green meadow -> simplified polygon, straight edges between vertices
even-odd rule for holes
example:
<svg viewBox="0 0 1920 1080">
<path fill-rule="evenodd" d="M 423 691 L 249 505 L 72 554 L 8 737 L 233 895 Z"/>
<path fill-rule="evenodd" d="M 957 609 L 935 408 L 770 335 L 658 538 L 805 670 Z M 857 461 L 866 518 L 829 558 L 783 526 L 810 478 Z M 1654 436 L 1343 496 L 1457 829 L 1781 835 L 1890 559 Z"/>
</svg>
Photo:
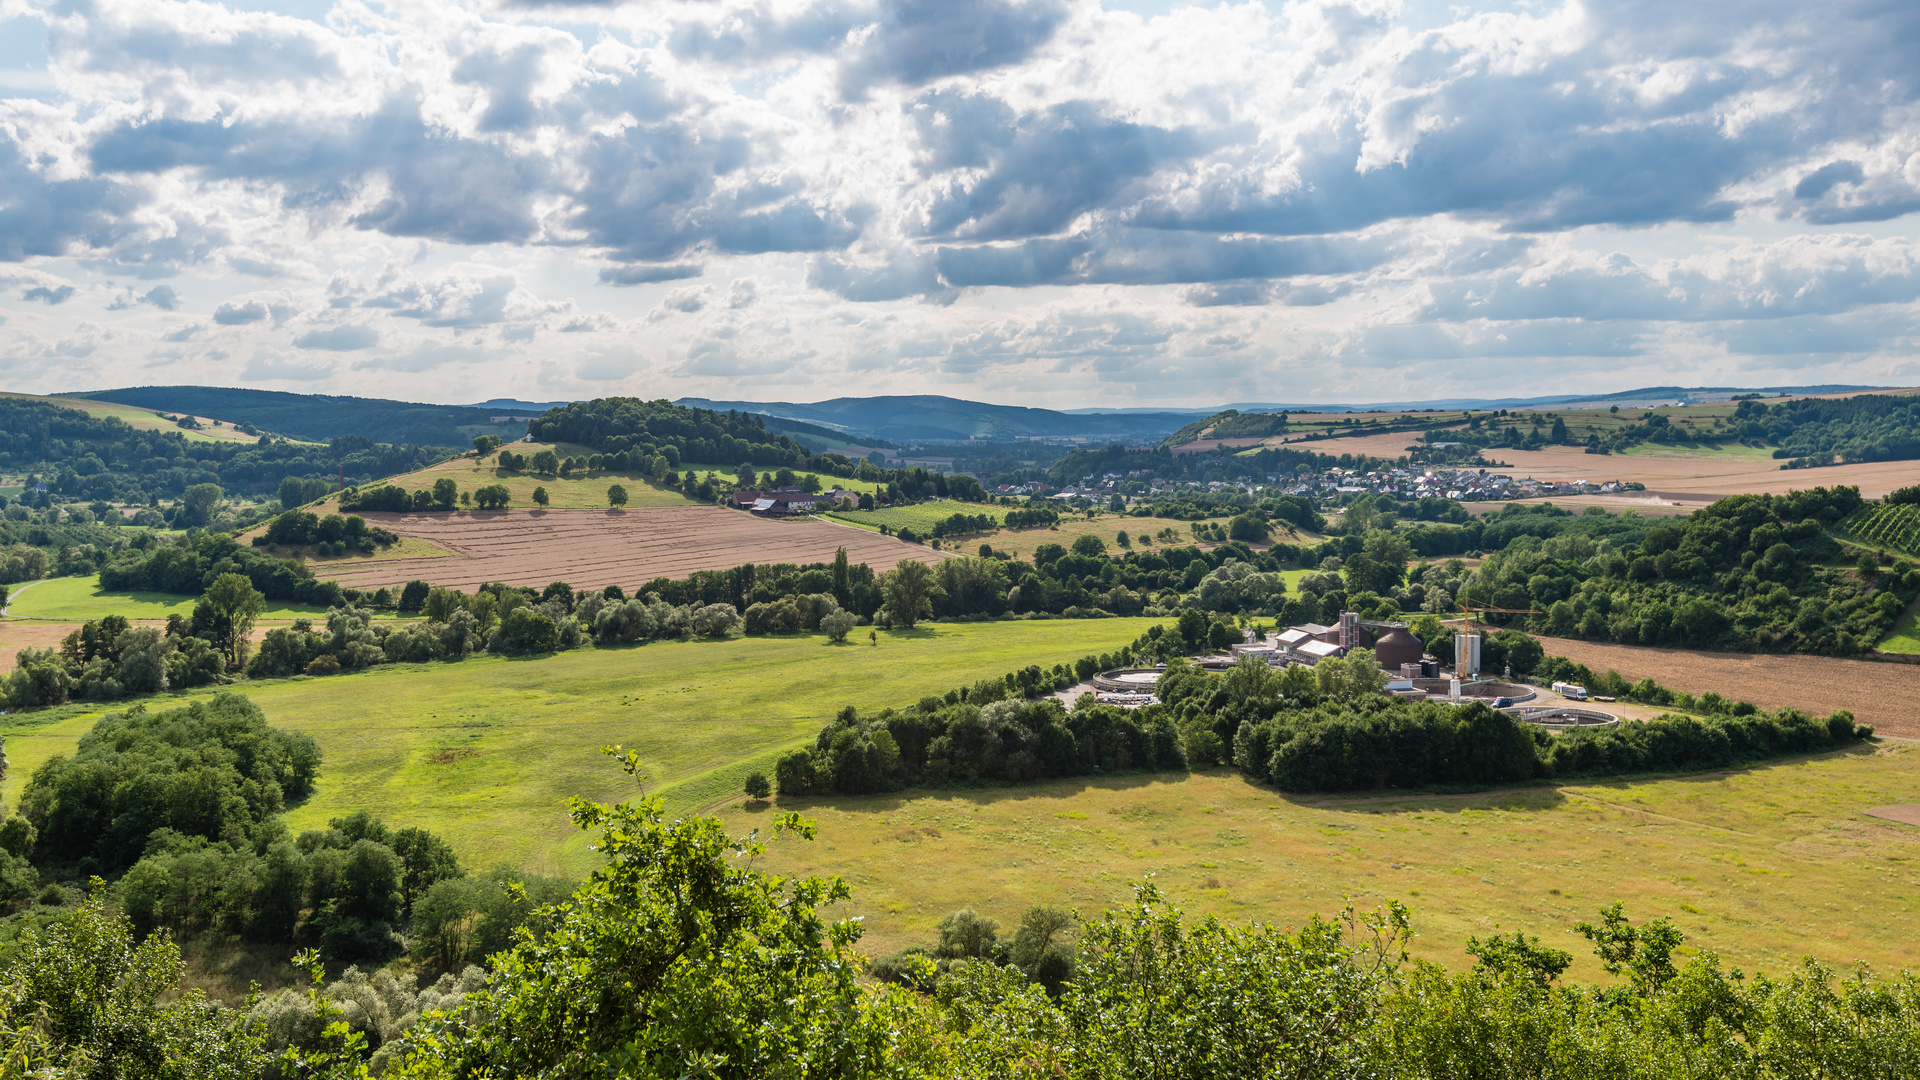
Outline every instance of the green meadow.
<svg viewBox="0 0 1920 1080">
<path fill-rule="evenodd" d="M 1414 954 L 1456 969 L 1467 966 L 1466 939 L 1522 930 L 1578 957 L 1570 978 L 1607 981 L 1588 944 L 1569 929 L 1612 902 L 1623 901 L 1634 920 L 1670 915 L 1687 937 L 1686 951 L 1709 948 L 1740 969 L 1778 974 L 1807 954 L 1843 971 L 1859 960 L 1885 971 L 1920 968 L 1920 942 L 1911 931 L 1920 900 L 1920 829 L 1864 815 L 1866 808 L 1920 801 L 1920 746 L 1893 742 L 1729 772 L 1544 786 L 1469 794 L 1401 792 L 1349 797 L 1288 795 L 1250 782 L 1233 770 L 1066 780 L 1016 787 L 750 803 L 736 797 L 721 814 L 736 833 L 767 823 L 776 811 L 797 810 L 818 823 L 818 839 L 773 843 L 764 865 L 780 874 L 835 874 L 847 878 L 854 892 L 845 914 L 863 917 L 871 955 L 935 941 L 938 920 L 963 906 L 998 920 L 1007 934 L 1029 906 L 1055 904 L 1091 916 L 1126 903 L 1134 885 L 1149 877 L 1188 914 L 1298 926 L 1310 916 L 1399 899 L 1414 911 Z"/>
<path fill-rule="evenodd" d="M 470 866 L 508 864 L 548 872 L 584 873 L 595 859 L 565 816 L 568 798 L 619 799 L 636 793 L 632 784 L 599 749 L 616 743 L 640 752 L 653 789 L 678 813 L 716 805 L 737 792 L 750 769 L 768 770 L 779 753 L 809 742 L 840 708 L 879 710 L 1032 664 L 1048 666 L 1124 646 L 1155 620 L 1105 619 L 930 625 L 832 644 L 821 634 L 655 643 L 616 649 L 588 649 L 526 659 L 478 656 L 455 662 L 384 666 L 349 675 L 242 683 L 232 688 L 258 702 L 271 724 L 312 734 L 323 749 L 323 771 L 315 795 L 288 815 L 294 830 L 323 826 L 329 818 L 363 808 L 397 824 L 421 825 L 447 837 Z M 3 794 L 11 803 L 32 771 L 54 754 L 67 753 L 102 714 L 131 704 L 0 716 L 0 732 L 10 764 Z M 155 710 L 214 692 L 202 690 L 145 700 Z"/>
<path fill-rule="evenodd" d="M 83 622 L 117 614 L 132 620 L 163 620 L 174 613 L 189 618 L 199 597 L 147 591 L 103 591 L 96 576 L 55 578 L 9 586 L 9 616 L 46 621 Z M 307 618 L 325 620 L 327 608 L 271 602 L 258 618 L 267 621 Z"/>
</svg>

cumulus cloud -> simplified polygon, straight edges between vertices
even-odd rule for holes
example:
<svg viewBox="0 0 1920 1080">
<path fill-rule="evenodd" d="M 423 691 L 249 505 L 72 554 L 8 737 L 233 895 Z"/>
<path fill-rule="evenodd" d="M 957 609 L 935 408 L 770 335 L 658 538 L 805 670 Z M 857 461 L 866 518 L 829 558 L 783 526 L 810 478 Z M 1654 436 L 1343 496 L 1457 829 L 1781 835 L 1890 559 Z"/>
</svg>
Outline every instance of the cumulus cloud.
<svg viewBox="0 0 1920 1080">
<path fill-rule="evenodd" d="M 1185 393 L 1212 394 L 1194 357 L 1230 357 L 1274 387 L 1304 369 L 1488 359 L 1490 379 L 1528 356 L 1853 357 L 1874 373 L 1897 369 L 1920 297 L 1911 244 L 1879 223 L 1920 211 L 1920 8 L 1871 0 L 1492 5 L 1410 9 L 1373 0 L 1183 6 L 1148 19 L 1089 0 L 815 0 L 466 5 L 447 0 L 337 10 L 326 23 L 216 6 L 93 0 L 47 8 L 50 97 L 8 102 L 0 129 L 0 259 L 39 276 L 7 278 L 9 354 L 69 340 L 102 356 L 173 332 L 158 317 L 197 303 L 232 345 L 312 311 L 330 313 L 292 334 L 247 364 L 263 380 L 315 380 L 314 353 L 348 351 L 371 377 L 426 374 L 481 339 L 544 380 L 616 381 L 593 336 L 643 327 L 676 378 L 838 379 L 856 368 L 994 391 L 1068 393 L 1070 368 L 1117 387 L 1187 380 Z M 139 332 L 116 339 L 77 334 L 71 320 L 97 296 Z M 584 280 L 607 284 L 587 316 L 567 301 Z M 68 282 L 40 269 L 59 257 L 82 269 Z"/>
</svg>

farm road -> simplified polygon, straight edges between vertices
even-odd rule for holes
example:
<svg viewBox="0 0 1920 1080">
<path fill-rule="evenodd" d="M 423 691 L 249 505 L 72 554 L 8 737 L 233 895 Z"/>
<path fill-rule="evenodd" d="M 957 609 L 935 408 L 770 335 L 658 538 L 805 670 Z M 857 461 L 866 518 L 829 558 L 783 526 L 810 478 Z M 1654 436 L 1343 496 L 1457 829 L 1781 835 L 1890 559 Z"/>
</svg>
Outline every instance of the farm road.
<svg viewBox="0 0 1920 1080">
<path fill-rule="evenodd" d="M 1549 655 L 1561 655 L 1599 671 L 1611 669 L 1634 681 L 1648 676 L 1666 687 L 1697 694 L 1710 690 L 1769 709 L 1792 706 L 1820 717 L 1840 708 L 1850 710 L 1859 722 L 1873 725 L 1879 734 L 1920 739 L 1920 666 L 1819 656 L 1730 653 L 1604 644 L 1543 636 L 1540 640 Z"/>
</svg>

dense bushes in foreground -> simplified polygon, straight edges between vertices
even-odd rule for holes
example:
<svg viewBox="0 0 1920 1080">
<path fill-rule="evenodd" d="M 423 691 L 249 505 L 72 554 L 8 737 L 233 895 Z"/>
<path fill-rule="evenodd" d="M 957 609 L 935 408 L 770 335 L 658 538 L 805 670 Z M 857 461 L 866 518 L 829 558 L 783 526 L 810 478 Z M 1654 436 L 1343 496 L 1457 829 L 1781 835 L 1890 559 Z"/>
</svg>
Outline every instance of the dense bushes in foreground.
<svg viewBox="0 0 1920 1080">
<path fill-rule="evenodd" d="M 1148 1077 L 1167 1079 L 1384 1077 L 1402 1080 L 1549 1076 L 1566 1080 L 1819 1077 L 1823 1080 L 1877 1080 L 1920 1073 L 1920 983 L 1910 973 L 1883 979 L 1861 967 L 1845 980 L 1809 960 L 1777 978 L 1729 972 L 1711 952 L 1682 956 L 1683 934 L 1665 918 L 1633 924 L 1616 905 L 1578 928 L 1616 981 L 1608 987 L 1560 983 L 1569 955 L 1521 934 L 1468 943 L 1475 966 L 1457 973 L 1407 956 L 1413 917 L 1401 905 L 1310 920 L 1297 931 L 1189 919 L 1147 882 L 1128 906 L 1086 923 L 1071 937 L 1072 971 L 1052 987 L 1020 967 L 975 957 L 981 935 L 955 923 L 945 972 L 925 965 L 898 982 L 863 984 L 859 919 L 830 921 L 824 910 L 851 895 L 842 879 L 774 878 L 753 868 L 764 843 L 730 837 L 709 817 L 666 818 L 655 796 L 619 806 L 575 803 L 573 820 L 598 833 L 609 863 L 548 916 L 545 934 L 521 936 L 493 968 L 444 997 L 369 985 L 361 1012 L 444 1002 L 409 1028 L 360 1026 L 382 1040 L 383 1076 L 412 1080 L 486 1076 L 803 1078 Z M 1 993 L 0 1040 L 27 1069 L 91 1069 L 90 1074 L 246 1078 L 267 1072 L 271 1056 L 265 1025 L 190 993 L 178 998 L 179 954 L 164 937 L 136 947 L 129 927 L 97 902 L 30 940 Z M 291 1053 L 293 1075 L 354 1076 L 372 1040 L 343 1025 Z M 787 814 L 773 832 L 811 839 L 811 823 Z"/>
</svg>

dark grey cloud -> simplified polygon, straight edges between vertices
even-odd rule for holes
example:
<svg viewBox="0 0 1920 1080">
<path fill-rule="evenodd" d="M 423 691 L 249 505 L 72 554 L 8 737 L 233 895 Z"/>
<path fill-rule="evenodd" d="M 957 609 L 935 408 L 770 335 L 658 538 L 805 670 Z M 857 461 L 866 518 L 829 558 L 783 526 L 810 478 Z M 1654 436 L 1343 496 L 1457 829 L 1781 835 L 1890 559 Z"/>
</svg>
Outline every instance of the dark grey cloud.
<svg viewBox="0 0 1920 1080">
<path fill-rule="evenodd" d="M 620 286 L 631 286 L 698 277 L 705 271 L 699 264 L 669 264 L 665 265 L 631 265 L 604 267 L 599 271 L 599 279 L 602 283 Z"/>
<path fill-rule="evenodd" d="M 122 124 L 101 135 L 89 149 L 93 168 L 108 173 L 157 173 L 184 167 L 212 179 L 270 181 L 283 185 L 289 210 L 330 210 L 355 200 L 372 181 L 382 181 L 386 192 L 379 202 L 350 219 L 354 225 L 398 236 L 417 236 L 464 243 L 512 242 L 528 239 L 536 228 L 530 203 L 546 182 L 548 167 L 539 157 L 516 155 L 488 141 L 463 139 L 422 121 L 417 101 L 396 97 L 373 115 L 337 122 L 241 122 L 160 120 Z"/>
<path fill-rule="evenodd" d="M 1866 177 L 1859 162 L 1846 160 L 1832 162 L 1806 175 L 1794 188 L 1794 197 L 1798 199 L 1817 199 L 1823 196 L 1837 184 L 1844 183 L 1858 184 Z"/>
<path fill-rule="evenodd" d="M 69 284 L 55 287 L 37 286 L 25 290 L 20 297 L 25 301 L 41 301 L 51 306 L 58 306 L 72 297 L 77 289 Z"/>
<path fill-rule="evenodd" d="M 343 325 L 335 327 L 311 330 L 296 337 L 292 343 L 298 348 L 340 352 L 357 350 L 371 347 L 377 344 L 379 339 L 378 332 L 370 327 L 358 325 Z"/>
<path fill-rule="evenodd" d="M 31 160 L 11 134 L 0 129 L 0 262 L 19 262 L 33 256 L 62 256 L 75 245 L 91 248 L 105 248 L 132 232 L 125 219 L 145 201 L 145 194 L 133 186 L 103 177 L 92 176 L 68 179 L 51 179 Z"/>
<path fill-rule="evenodd" d="M 252 300 L 242 303 L 227 302 L 221 304 L 212 316 L 215 323 L 228 326 L 248 324 L 265 320 L 269 317 L 268 305 L 256 300 Z"/>
<path fill-rule="evenodd" d="M 939 79 L 995 69 L 1024 61 L 1051 38 L 1070 10 L 1065 0 L 880 0 L 876 2 L 823 2 L 799 10 L 779 9 L 764 1 L 748 6 L 722 9 L 714 19 L 692 18 L 677 24 L 669 34 L 669 47 L 679 56 L 727 64 L 765 63 L 796 54 L 839 55 L 839 89 L 846 99 L 861 100 L 872 86 L 887 85 L 921 86 Z"/>
<path fill-rule="evenodd" d="M 919 86 L 940 78 L 972 73 L 1020 63 L 1048 40 L 1069 12 L 1061 0 L 885 0 L 873 31 L 860 42 L 856 52 L 843 63 L 840 84 L 843 94 L 857 99 L 870 84 L 883 83 Z"/>
<path fill-rule="evenodd" d="M 950 178 L 927 212 L 926 230 L 931 236 L 1000 239 L 1050 234 L 1069 226 L 1080 214 L 1112 204 L 1132 183 L 1169 163 L 1184 163 L 1199 153 L 1204 141 L 1199 135 L 1107 118 L 1093 102 L 1071 102 L 1020 116 L 999 100 L 980 94 L 938 91 L 921 98 L 912 109 L 921 144 L 923 176 Z"/>
</svg>

